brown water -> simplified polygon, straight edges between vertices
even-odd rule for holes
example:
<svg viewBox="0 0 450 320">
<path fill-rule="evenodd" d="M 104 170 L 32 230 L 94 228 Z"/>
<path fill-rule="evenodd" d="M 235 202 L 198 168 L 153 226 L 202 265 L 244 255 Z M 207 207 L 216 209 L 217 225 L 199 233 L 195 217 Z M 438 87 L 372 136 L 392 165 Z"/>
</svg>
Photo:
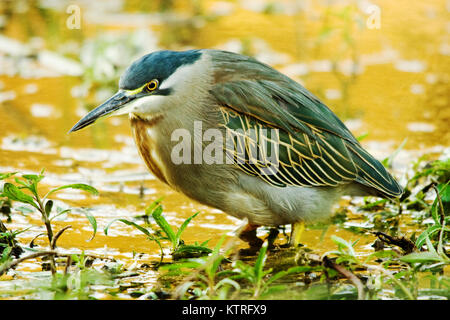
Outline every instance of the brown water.
<svg viewBox="0 0 450 320">
<path fill-rule="evenodd" d="M 220 48 L 251 53 L 297 80 L 327 103 L 347 124 L 356 136 L 369 134 L 361 143 L 380 160 L 389 155 L 407 138 L 407 142 L 394 163 L 394 172 L 401 178 L 409 162 L 423 154 L 437 155 L 450 145 L 449 71 L 450 63 L 449 9 L 444 0 L 430 2 L 382 0 L 376 2 L 380 10 L 380 29 L 368 29 L 366 23 L 369 16 L 354 5 L 344 10 L 349 1 L 339 1 L 329 7 L 317 4 L 301 7 L 297 1 L 278 1 L 280 8 L 265 7 L 270 13 L 261 12 L 261 1 L 200 1 L 201 10 L 183 1 L 176 1 L 173 10 L 158 14 L 156 3 L 142 9 L 135 1 L 126 1 L 122 8 L 108 8 L 107 1 L 96 1 L 98 8 L 84 4 L 81 30 L 71 30 L 65 27 L 67 16 L 63 7 L 59 10 L 48 9 L 45 15 L 30 2 L 27 11 L 14 10 L 7 20 L 2 35 L 19 41 L 26 47 L 36 46 L 57 52 L 68 52 L 68 56 L 76 60 L 83 42 L 109 32 L 120 34 L 145 29 L 151 31 L 159 48 Z M 83 99 L 73 97 L 72 89 L 82 83 L 80 77 L 61 74 L 32 57 L 12 59 L 0 42 L 0 143 L 0 172 L 20 171 L 37 173 L 45 167 L 46 177 L 42 182 L 43 190 L 67 183 L 86 182 L 99 189 L 101 195 L 93 197 L 81 192 L 63 191 L 56 196 L 56 204 L 62 207 L 89 208 L 98 220 L 99 230 L 95 238 L 88 242 L 92 231 L 85 217 L 76 210 L 55 222 L 55 230 L 71 225 L 58 242 L 60 248 L 106 254 L 120 258 L 128 265 L 133 263 L 132 252 L 146 253 L 139 258 L 141 262 L 157 260 L 158 247 L 132 228 L 119 223 L 112 225 L 108 236 L 103 235 L 102 228 L 114 218 L 141 215 L 148 204 L 162 196 L 166 216 L 170 223 L 177 226 L 196 211 L 201 211 L 185 232 L 183 238 L 188 243 L 209 240 L 213 246 L 222 235 L 235 229 L 240 222 L 217 210 L 203 206 L 170 189 L 148 173 L 134 146 L 127 117 L 105 119 L 81 131 L 69 135 L 67 131 L 85 113 L 84 102 L 93 105 L 97 103 L 94 89 Z M 362 237 L 331 226 L 320 242 L 321 230 L 307 230 L 302 241 L 320 254 L 335 248 L 329 236 L 335 234 L 352 241 Z M 11 229 L 34 228 L 18 237 L 25 243 L 43 231 L 38 214 L 14 213 L 12 223 L 6 225 Z M 364 236 L 356 247 L 361 252 L 366 252 L 373 238 Z M 165 23 L 168 13 L 176 17 L 173 23 Z M 40 237 L 35 243 L 45 247 L 45 237 Z M 33 271 L 33 266 L 26 264 L 18 269 Z M 352 62 L 357 62 L 357 72 L 352 74 Z M 2 15 L 7 16 L 8 8 L 3 3 Z M 333 72 L 333 62 L 339 70 Z M 28 59 L 32 62 L 19 64 Z"/>
</svg>

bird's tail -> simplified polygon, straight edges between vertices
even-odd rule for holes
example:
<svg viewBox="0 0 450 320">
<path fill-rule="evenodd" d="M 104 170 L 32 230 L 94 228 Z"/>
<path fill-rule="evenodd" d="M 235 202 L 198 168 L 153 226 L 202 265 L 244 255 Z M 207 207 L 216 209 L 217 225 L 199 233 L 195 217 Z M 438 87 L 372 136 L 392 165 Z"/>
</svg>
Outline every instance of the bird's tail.
<svg viewBox="0 0 450 320">
<path fill-rule="evenodd" d="M 396 180 L 386 169 L 383 165 L 366 151 L 358 144 L 352 144 L 347 147 L 353 154 L 353 160 L 357 169 L 357 175 L 356 181 L 372 189 L 373 193 L 380 196 L 390 198 L 398 198 L 403 192 L 403 190 Z"/>
</svg>

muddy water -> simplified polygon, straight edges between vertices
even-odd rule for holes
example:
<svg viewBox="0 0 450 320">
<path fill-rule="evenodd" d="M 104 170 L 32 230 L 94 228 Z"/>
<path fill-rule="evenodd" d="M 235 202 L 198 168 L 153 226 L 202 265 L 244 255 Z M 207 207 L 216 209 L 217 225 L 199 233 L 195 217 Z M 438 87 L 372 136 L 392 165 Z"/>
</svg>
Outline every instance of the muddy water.
<svg viewBox="0 0 450 320">
<path fill-rule="evenodd" d="M 344 120 L 356 136 L 368 135 L 362 142 L 372 154 L 381 159 L 389 155 L 407 138 L 407 142 L 394 163 L 394 172 L 401 178 L 410 161 L 423 154 L 437 155 L 450 145 L 449 125 L 450 115 L 449 100 L 450 42 L 447 1 L 419 2 L 383 0 L 375 2 L 380 9 L 379 28 L 368 29 L 367 22 L 371 16 L 358 6 L 344 7 L 350 2 L 340 1 L 329 7 L 290 1 L 280 1 L 276 7 L 262 6 L 265 1 L 200 2 L 200 8 L 176 1 L 173 9 L 159 14 L 156 4 L 142 9 L 134 1 L 115 6 L 101 1 L 98 7 L 84 6 L 81 30 L 70 30 L 65 27 L 66 15 L 64 8 L 49 9 L 51 22 L 30 2 L 26 11 L 13 12 L 6 21 L 2 34 L 28 47 L 37 42 L 39 47 L 55 51 L 62 51 L 75 60 L 84 42 L 100 36 L 105 32 L 122 34 L 142 29 L 150 30 L 156 39 L 156 48 L 180 49 L 194 47 L 219 48 L 249 53 L 294 78 L 323 100 Z M 42 182 L 42 192 L 59 185 L 78 182 L 89 183 L 100 190 L 100 196 L 94 197 L 81 192 L 65 191 L 55 196 L 56 205 L 61 207 L 88 208 L 97 219 L 100 228 L 91 242 L 92 229 L 79 208 L 55 221 L 55 230 L 71 225 L 59 240 L 59 247 L 71 251 L 85 250 L 90 253 L 104 254 L 122 259 L 127 266 L 133 263 L 133 253 L 144 253 L 139 259 L 143 262 L 156 260 L 159 253 L 157 246 L 133 229 L 119 223 L 113 224 L 107 237 L 101 230 L 114 218 L 140 216 L 148 204 L 162 196 L 166 216 L 170 223 L 177 226 L 196 211 L 202 212 L 189 226 L 183 237 L 186 243 L 209 241 L 213 246 L 222 235 L 235 229 L 241 222 L 217 210 L 200 205 L 173 191 L 148 173 L 134 146 L 127 117 L 109 118 L 73 134 L 66 133 L 77 120 L 87 112 L 86 103 L 91 106 L 102 100 L 94 95 L 101 83 L 82 99 L 73 93 L 83 82 L 83 77 L 67 75 L 40 61 L 23 62 L 10 53 L 10 49 L 0 47 L 1 66 L 0 85 L 0 172 L 20 171 L 37 173 L 45 167 L 46 177 Z M 321 230 L 307 229 L 302 242 L 321 253 L 336 248 L 329 237 L 335 234 L 352 241 L 360 239 L 356 250 L 369 253 L 373 238 L 360 236 L 331 226 L 323 236 Z M 34 227 L 18 237 L 25 243 L 44 231 L 38 214 L 14 212 L 12 223 L 5 224 L 13 230 Z M 33 265 L 22 265 L 18 270 L 33 271 Z M 36 239 L 37 245 L 46 246 L 45 237 Z M 75 42 L 74 51 L 61 49 Z M 174 15 L 173 23 L 163 22 Z M 353 217 L 357 223 L 359 217 L 356 212 Z M 195 14 L 194 20 L 185 20 Z"/>
</svg>

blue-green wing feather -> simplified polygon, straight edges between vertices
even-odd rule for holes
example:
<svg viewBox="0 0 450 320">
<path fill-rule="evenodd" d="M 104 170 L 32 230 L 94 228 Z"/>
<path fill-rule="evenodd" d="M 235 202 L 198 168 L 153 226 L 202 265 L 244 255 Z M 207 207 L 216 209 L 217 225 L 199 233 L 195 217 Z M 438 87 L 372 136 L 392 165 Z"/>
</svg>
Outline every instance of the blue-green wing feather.
<svg viewBox="0 0 450 320">
<path fill-rule="evenodd" d="M 268 66 L 248 57 L 216 50 L 212 56 L 216 70 L 216 84 L 211 92 L 221 107 L 224 118 L 224 126 L 232 130 L 240 129 L 244 132 L 251 128 L 258 133 L 262 130 L 277 129 L 277 134 L 269 140 L 277 144 L 279 161 L 275 174 L 268 174 L 263 169 L 269 164 L 253 159 L 241 159 L 239 166 L 246 173 L 259 176 L 266 181 L 277 186 L 293 185 L 304 186 L 335 186 L 355 181 L 372 188 L 385 196 L 396 197 L 402 193 L 402 189 L 381 163 L 371 156 L 360 144 L 347 128 L 328 107 L 299 84 Z M 263 143 L 258 137 L 241 137 L 243 144 L 256 145 Z"/>
</svg>

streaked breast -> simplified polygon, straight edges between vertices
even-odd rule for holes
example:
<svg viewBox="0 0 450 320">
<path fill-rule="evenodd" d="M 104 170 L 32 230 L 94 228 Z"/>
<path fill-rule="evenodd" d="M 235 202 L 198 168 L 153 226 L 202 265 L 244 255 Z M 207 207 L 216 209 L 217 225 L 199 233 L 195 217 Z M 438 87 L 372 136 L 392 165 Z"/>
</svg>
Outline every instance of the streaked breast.
<svg viewBox="0 0 450 320">
<path fill-rule="evenodd" d="M 163 162 L 158 154 L 158 150 L 154 134 L 152 134 L 152 129 L 158 122 L 162 120 L 162 115 L 160 116 L 156 116 L 149 120 L 140 118 L 134 116 L 130 118 L 134 139 L 140 154 L 147 166 L 150 171 L 160 180 L 167 184 L 168 184 L 165 174 L 165 168 Z"/>
</svg>

